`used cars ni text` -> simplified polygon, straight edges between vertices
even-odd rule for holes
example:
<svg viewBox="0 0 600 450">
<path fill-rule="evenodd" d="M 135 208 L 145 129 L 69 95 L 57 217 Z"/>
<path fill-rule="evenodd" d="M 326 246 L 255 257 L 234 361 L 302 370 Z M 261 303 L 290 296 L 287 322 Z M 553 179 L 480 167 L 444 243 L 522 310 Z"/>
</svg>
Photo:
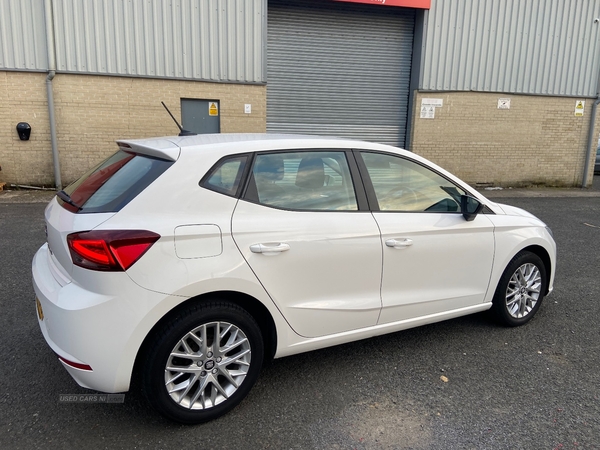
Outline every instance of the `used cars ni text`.
<svg viewBox="0 0 600 450">
<path fill-rule="evenodd" d="M 36 254 L 32 264 L 38 319 L 44 337 L 70 375 L 83 387 L 109 393 L 126 392 L 135 373 L 148 400 L 162 414 L 181 423 L 197 423 L 217 418 L 238 404 L 254 385 L 264 361 L 427 324 L 489 309 L 503 325 L 516 326 L 529 322 L 552 289 L 556 263 L 556 247 L 548 226 L 526 211 L 490 201 L 450 173 L 415 154 L 385 145 L 341 139 L 303 136 L 222 134 L 119 141 L 117 152 L 62 191 L 46 207 L 47 241 Z"/>
</svg>

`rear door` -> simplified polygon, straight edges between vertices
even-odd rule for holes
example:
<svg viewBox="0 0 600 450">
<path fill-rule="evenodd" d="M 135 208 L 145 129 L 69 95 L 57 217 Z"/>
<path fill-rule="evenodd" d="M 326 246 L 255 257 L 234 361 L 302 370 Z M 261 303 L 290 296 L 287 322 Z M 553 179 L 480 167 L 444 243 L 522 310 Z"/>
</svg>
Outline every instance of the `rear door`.
<svg viewBox="0 0 600 450">
<path fill-rule="evenodd" d="M 351 173 L 357 170 L 351 154 L 344 151 L 324 150 L 263 153 L 256 155 L 246 194 L 239 202 L 233 215 L 232 230 L 234 239 L 247 262 L 294 330 L 302 336 L 315 337 L 376 325 L 381 308 L 380 289 L 382 262 L 382 251 L 378 226 L 367 207 L 363 187 L 353 185 Z"/>
</svg>

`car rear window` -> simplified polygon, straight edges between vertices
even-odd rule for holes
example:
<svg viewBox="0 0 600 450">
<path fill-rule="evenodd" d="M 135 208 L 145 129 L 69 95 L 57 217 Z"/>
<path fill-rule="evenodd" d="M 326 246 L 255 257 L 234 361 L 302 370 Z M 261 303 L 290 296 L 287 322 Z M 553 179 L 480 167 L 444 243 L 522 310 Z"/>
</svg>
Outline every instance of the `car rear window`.
<svg viewBox="0 0 600 450">
<path fill-rule="evenodd" d="M 89 171 L 76 181 L 63 190 L 70 196 L 73 203 L 81 207 L 80 209 L 59 199 L 59 203 L 66 209 L 72 212 L 85 213 L 116 212 L 120 210 L 163 173 L 173 162 L 136 154 L 120 150 L 113 155 Z"/>
</svg>

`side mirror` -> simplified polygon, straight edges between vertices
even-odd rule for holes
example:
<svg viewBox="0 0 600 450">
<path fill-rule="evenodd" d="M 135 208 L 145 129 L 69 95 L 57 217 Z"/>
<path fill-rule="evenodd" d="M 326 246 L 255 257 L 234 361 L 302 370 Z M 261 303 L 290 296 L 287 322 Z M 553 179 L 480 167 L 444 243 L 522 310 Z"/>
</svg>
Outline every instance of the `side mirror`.
<svg viewBox="0 0 600 450">
<path fill-rule="evenodd" d="M 461 195 L 461 212 L 466 221 L 470 221 L 474 220 L 476 216 L 480 213 L 484 205 L 476 199 L 467 195 Z"/>
</svg>

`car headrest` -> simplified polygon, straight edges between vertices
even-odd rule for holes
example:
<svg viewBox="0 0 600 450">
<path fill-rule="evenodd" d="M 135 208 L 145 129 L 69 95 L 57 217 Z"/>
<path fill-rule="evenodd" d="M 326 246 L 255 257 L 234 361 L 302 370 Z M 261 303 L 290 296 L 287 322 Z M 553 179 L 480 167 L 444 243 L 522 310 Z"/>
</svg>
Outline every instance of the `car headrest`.
<svg viewBox="0 0 600 450">
<path fill-rule="evenodd" d="M 324 186 L 325 177 L 323 159 L 313 156 L 309 156 L 302 159 L 299 165 L 295 183 L 298 187 L 310 189 L 318 189 Z"/>
</svg>

